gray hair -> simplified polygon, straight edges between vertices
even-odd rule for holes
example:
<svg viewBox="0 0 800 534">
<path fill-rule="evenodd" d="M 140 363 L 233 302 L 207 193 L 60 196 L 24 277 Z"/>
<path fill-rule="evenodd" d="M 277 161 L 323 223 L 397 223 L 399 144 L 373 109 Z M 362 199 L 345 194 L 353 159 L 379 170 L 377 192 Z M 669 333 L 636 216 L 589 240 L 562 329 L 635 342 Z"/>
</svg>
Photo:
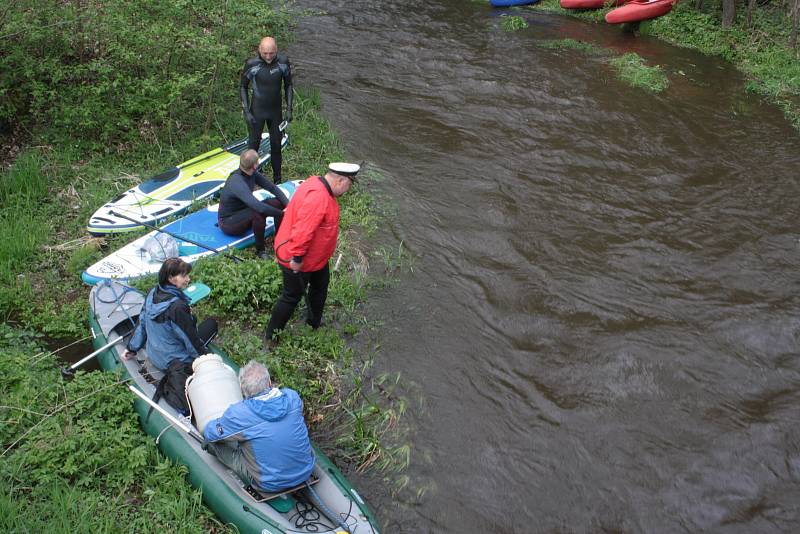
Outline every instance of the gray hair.
<svg viewBox="0 0 800 534">
<path fill-rule="evenodd" d="M 239 374 L 239 381 L 242 393 L 245 399 L 253 397 L 269 388 L 271 384 L 271 380 L 269 372 L 266 366 L 254 360 L 250 360 L 245 366 L 240 369 Z"/>
</svg>

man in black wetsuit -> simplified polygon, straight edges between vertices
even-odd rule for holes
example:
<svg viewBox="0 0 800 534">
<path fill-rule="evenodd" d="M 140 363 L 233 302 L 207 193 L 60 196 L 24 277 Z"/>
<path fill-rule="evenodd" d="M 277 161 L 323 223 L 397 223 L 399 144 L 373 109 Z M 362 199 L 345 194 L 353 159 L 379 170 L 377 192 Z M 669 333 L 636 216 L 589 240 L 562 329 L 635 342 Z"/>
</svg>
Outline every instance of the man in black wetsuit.
<svg viewBox="0 0 800 534">
<path fill-rule="evenodd" d="M 247 149 L 240 155 L 240 168 L 230 174 L 221 193 L 218 214 L 218 226 L 226 235 L 240 236 L 253 229 L 257 256 L 263 259 L 268 257 L 265 247 L 264 233 L 268 216 L 273 216 L 276 231 L 280 224 L 288 200 L 284 192 L 258 171 L 259 160 L 258 153 L 252 149 Z M 252 195 L 257 185 L 273 194 L 275 198 L 259 201 Z"/>
<path fill-rule="evenodd" d="M 283 85 L 286 102 L 286 120 L 291 123 L 293 95 L 290 61 L 285 54 L 278 54 L 276 40 L 271 37 L 264 37 L 259 44 L 259 56 L 246 61 L 240 80 L 240 98 L 249 132 L 248 147 L 258 151 L 265 122 L 270 136 L 271 162 L 274 183 L 281 182 L 281 143 L 282 135 L 279 126 L 283 119 L 281 101 L 281 85 Z"/>
</svg>

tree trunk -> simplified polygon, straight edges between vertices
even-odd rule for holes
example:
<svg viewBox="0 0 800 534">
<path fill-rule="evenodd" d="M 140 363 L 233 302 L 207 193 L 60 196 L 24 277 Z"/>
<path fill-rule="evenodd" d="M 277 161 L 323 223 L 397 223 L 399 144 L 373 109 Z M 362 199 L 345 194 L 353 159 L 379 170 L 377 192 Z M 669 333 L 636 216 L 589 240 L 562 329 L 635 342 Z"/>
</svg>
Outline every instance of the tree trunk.
<svg viewBox="0 0 800 534">
<path fill-rule="evenodd" d="M 703 0 L 695 0 L 695 10 L 697 11 L 701 11 L 703 6 Z"/>
<path fill-rule="evenodd" d="M 735 0 L 723 0 L 722 3 L 723 10 L 722 13 L 722 28 L 728 28 L 732 27 L 735 20 Z"/>
<path fill-rule="evenodd" d="M 797 48 L 798 24 L 798 20 L 800 17 L 800 0 L 795 0 L 793 9 L 792 18 L 792 28 L 790 38 L 790 46 L 793 50 Z"/>
<path fill-rule="evenodd" d="M 747 10 L 747 27 L 750 28 L 752 27 L 752 17 L 754 10 L 756 6 L 757 0 L 749 0 Z"/>
</svg>

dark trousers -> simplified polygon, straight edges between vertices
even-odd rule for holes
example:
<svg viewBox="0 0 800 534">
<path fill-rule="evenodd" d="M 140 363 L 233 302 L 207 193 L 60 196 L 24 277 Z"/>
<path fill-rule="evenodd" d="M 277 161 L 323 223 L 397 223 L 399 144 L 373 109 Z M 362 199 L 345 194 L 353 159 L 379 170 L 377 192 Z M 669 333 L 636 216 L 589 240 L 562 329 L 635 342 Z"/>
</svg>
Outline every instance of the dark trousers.
<svg viewBox="0 0 800 534">
<path fill-rule="evenodd" d="M 308 287 L 307 298 L 308 314 L 306 323 L 315 329 L 321 325 L 323 309 L 326 301 L 330 276 L 329 266 L 327 264 L 319 271 L 294 273 L 288 268 L 281 265 L 283 276 L 283 290 L 273 309 L 271 318 L 266 330 L 266 339 L 272 339 L 276 331 L 283 329 L 300 301 L 306 293 Z"/>
<path fill-rule="evenodd" d="M 265 122 L 268 129 L 270 140 L 271 165 L 273 173 L 273 182 L 278 184 L 281 180 L 281 169 L 282 161 L 281 146 L 282 134 L 279 128 L 281 121 L 281 116 L 279 113 L 277 117 L 257 119 L 253 122 L 248 122 L 249 135 L 248 138 L 248 147 L 258 151 L 261 143 L 261 135 L 264 129 Z"/>
<path fill-rule="evenodd" d="M 255 241 L 255 248 L 259 251 L 265 250 L 265 239 L 264 235 L 266 227 L 266 220 L 267 216 L 249 208 L 240 211 L 229 217 L 224 220 L 218 220 L 218 226 L 226 235 L 235 236 L 239 236 L 243 235 L 252 229 Z M 261 202 L 281 210 L 285 208 L 277 198 L 271 198 Z M 274 217 L 275 232 L 277 232 L 283 216 Z"/>
<path fill-rule="evenodd" d="M 214 454 L 221 463 L 236 473 L 245 484 L 255 485 L 253 479 L 247 469 L 241 449 L 238 442 L 224 441 L 218 442 L 209 442 L 207 448 L 208 452 Z"/>
</svg>

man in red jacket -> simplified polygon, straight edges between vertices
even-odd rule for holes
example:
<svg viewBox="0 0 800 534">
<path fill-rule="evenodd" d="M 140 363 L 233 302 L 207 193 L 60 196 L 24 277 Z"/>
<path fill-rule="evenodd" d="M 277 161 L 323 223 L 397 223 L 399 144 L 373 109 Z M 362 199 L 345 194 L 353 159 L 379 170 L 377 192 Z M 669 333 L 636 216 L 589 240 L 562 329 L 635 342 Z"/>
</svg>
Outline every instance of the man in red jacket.
<svg viewBox="0 0 800 534">
<path fill-rule="evenodd" d="M 330 278 L 328 262 L 335 249 L 338 235 L 339 207 L 336 199 L 348 191 L 360 169 L 360 165 L 349 163 L 331 163 L 325 176 L 311 176 L 299 186 L 285 210 L 282 223 L 274 240 L 275 255 L 283 274 L 283 291 L 276 303 L 266 331 L 267 343 L 275 342 L 275 332 L 283 329 L 308 288 L 308 311 L 307 324 L 315 329 L 320 326 Z"/>
</svg>

